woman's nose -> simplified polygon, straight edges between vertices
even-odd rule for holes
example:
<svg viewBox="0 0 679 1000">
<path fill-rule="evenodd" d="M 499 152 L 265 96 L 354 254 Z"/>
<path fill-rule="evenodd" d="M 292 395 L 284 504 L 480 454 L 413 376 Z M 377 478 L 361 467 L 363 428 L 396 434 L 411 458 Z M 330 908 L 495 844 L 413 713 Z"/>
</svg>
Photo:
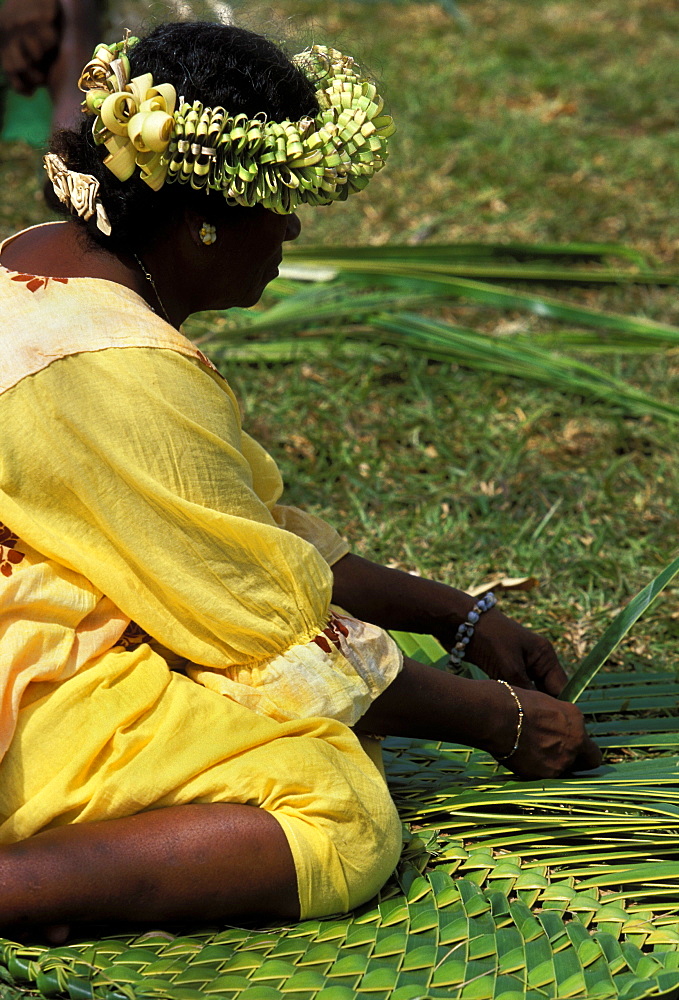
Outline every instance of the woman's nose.
<svg viewBox="0 0 679 1000">
<path fill-rule="evenodd" d="M 287 217 L 288 221 L 284 241 L 293 241 L 300 235 L 301 229 L 301 223 L 298 217 L 294 212 Z"/>
</svg>

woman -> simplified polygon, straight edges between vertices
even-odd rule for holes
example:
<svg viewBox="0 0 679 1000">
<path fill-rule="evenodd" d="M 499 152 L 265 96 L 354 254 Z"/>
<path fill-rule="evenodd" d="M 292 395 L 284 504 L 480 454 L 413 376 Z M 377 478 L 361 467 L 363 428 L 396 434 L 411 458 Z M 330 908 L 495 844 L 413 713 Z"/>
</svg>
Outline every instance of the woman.
<svg viewBox="0 0 679 1000">
<path fill-rule="evenodd" d="M 330 526 L 279 501 L 282 483 L 272 459 L 240 429 L 237 405 L 227 384 L 177 328 L 195 310 L 252 305 L 277 272 L 284 243 L 299 235 L 298 203 L 324 204 L 361 188 L 383 161 L 392 126 L 372 85 L 338 52 L 317 48 L 291 61 L 265 39 L 232 26 L 163 25 L 142 41 L 100 48 L 80 79 L 89 113 L 79 133 L 62 133 L 46 165 L 57 195 L 71 214 L 68 221 L 34 228 L 5 242 L 0 254 L 0 294 L 8 345 L 1 363 L 3 458 L 0 478 L 2 674 L 0 793 L 0 925 L 19 926 L 99 919 L 253 918 L 296 919 L 347 910 L 373 895 L 396 865 L 401 830 L 367 734 L 406 734 L 459 742 L 487 750 L 524 777 L 544 777 L 598 765 L 601 755 L 586 735 L 579 710 L 554 698 L 566 680 L 549 643 L 499 613 L 489 596 L 478 602 L 451 588 L 381 567 L 352 554 Z M 425 631 L 486 669 L 490 680 L 472 681 L 405 660 L 382 629 Z"/>
</svg>

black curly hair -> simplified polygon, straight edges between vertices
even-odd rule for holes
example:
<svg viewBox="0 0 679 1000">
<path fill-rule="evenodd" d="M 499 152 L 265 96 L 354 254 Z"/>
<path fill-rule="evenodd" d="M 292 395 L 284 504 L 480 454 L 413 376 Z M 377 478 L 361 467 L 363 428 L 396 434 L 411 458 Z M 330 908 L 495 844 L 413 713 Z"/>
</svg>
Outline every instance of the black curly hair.
<svg viewBox="0 0 679 1000">
<path fill-rule="evenodd" d="M 244 113 L 251 117 L 263 111 L 271 121 L 297 120 L 307 115 L 315 118 L 318 108 L 314 86 L 297 68 L 283 50 L 261 35 L 232 25 L 184 22 L 161 24 L 130 49 L 131 75 L 151 73 L 155 83 L 171 83 L 179 96 L 190 102 L 197 100 L 208 106 L 222 106 L 231 114 Z M 156 193 L 137 174 L 122 183 L 103 164 L 105 150 L 95 144 L 91 134 L 92 116 L 86 115 L 78 130 L 62 130 L 53 137 L 50 147 L 73 170 L 94 175 L 100 182 L 100 196 L 112 224 L 112 234 L 107 237 L 97 229 L 94 219 L 82 223 L 95 241 L 106 249 L 125 252 L 141 251 L 161 236 L 186 207 L 203 214 L 208 221 L 228 222 L 258 208 L 228 207 L 220 191 L 194 191 L 189 185 L 166 184 Z M 69 212 L 53 196 L 49 201 L 60 212 Z"/>
</svg>

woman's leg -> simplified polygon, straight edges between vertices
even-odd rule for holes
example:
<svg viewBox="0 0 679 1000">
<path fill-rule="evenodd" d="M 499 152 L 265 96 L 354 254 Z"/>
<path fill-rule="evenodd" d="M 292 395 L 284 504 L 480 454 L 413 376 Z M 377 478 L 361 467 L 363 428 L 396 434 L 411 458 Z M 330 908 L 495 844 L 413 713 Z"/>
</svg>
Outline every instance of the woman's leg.
<svg viewBox="0 0 679 1000">
<path fill-rule="evenodd" d="M 279 823 L 265 810 L 246 805 L 214 803 L 183 805 L 154 810 L 119 819 L 57 827 L 11 845 L 0 847 L 0 926 L 14 929 L 75 922 L 130 920 L 144 922 L 184 919 L 262 918 L 269 920 L 295 920 L 300 917 L 295 868 L 287 840 Z"/>
<path fill-rule="evenodd" d="M 77 127 L 80 116 L 81 96 L 76 87 L 79 76 L 101 37 L 102 5 L 100 0 L 60 0 L 63 19 L 62 34 L 58 53 L 48 75 L 48 87 L 53 104 L 52 129 Z"/>
<path fill-rule="evenodd" d="M 345 725 L 319 718 L 276 724 L 170 670 L 159 655 L 142 645 L 135 650 L 112 650 L 64 683 L 32 685 L 23 701 L 16 735 L 0 767 L 0 927 L 41 926 L 100 920 L 244 919 L 288 920 L 315 917 L 357 906 L 378 891 L 396 864 L 401 844 L 401 825 L 383 780 Z"/>
</svg>

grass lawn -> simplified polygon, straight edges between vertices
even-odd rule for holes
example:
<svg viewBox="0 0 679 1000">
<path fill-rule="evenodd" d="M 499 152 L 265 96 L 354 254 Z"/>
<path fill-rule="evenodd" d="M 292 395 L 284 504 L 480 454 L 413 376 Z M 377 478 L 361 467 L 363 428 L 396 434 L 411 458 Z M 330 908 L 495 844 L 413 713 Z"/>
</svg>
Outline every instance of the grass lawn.
<svg viewBox="0 0 679 1000">
<path fill-rule="evenodd" d="M 322 362 L 304 357 L 288 365 L 227 363 L 224 370 L 243 403 L 246 425 L 273 452 L 289 484 L 287 497 L 338 524 L 360 553 L 466 587 L 500 575 L 537 577 L 537 590 L 505 596 L 505 610 L 551 635 L 566 662 L 573 664 L 586 652 L 618 608 L 677 553 L 679 479 L 675 426 L 511 379 L 432 362 L 407 350 L 372 346 L 358 356 L 338 336 Z M 466 31 L 436 3 L 320 2 L 281 0 L 265 11 L 247 15 L 246 24 L 284 26 L 293 51 L 316 39 L 357 55 L 376 75 L 398 125 L 389 165 L 366 192 L 341 205 L 302 212 L 303 241 L 310 244 L 492 241 L 617 241 L 640 249 L 664 268 L 676 267 L 679 256 L 679 216 L 674 207 L 679 143 L 677 120 L 679 11 L 672 0 L 501 3 L 497 0 L 460 0 L 469 25 Z M 26 146 L 1 150 L 0 236 L 47 217 L 39 195 L 39 157 Z M 639 663 L 675 668 L 679 620 L 678 590 L 669 588 L 620 649 L 615 663 L 627 669 Z M 543 290 L 587 304 L 679 324 L 675 289 L 581 287 Z M 595 359 L 597 363 L 662 399 L 676 400 L 679 372 L 677 352 Z M 462 325 L 498 331 L 545 329 L 544 320 L 453 304 L 444 314 Z M 187 334 L 201 336 L 219 317 L 203 315 L 188 323 Z"/>
</svg>

